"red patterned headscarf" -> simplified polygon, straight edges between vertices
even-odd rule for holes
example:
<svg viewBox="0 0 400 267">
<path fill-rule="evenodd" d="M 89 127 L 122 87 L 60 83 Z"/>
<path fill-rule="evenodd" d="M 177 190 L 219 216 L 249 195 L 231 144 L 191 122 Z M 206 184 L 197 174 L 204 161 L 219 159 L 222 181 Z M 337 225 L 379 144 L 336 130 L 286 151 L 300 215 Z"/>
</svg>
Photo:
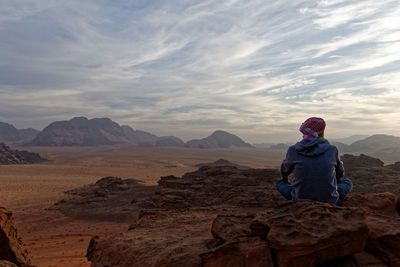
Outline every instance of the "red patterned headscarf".
<svg viewBox="0 0 400 267">
<path fill-rule="evenodd" d="M 321 118 L 315 117 L 311 117 L 306 120 L 300 127 L 300 132 L 303 133 L 303 138 L 306 139 L 311 140 L 323 135 L 326 125 L 325 121 Z"/>
</svg>

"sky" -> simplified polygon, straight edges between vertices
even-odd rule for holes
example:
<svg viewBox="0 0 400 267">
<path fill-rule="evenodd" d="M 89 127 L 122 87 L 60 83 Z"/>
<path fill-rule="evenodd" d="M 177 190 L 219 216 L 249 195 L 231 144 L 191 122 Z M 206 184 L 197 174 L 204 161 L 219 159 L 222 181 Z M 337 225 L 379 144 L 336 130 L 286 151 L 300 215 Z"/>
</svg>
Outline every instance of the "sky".
<svg viewBox="0 0 400 267">
<path fill-rule="evenodd" d="M 305 119 L 312 116 L 322 117 L 327 121 L 326 137 L 331 138 L 343 137 L 355 134 L 372 134 L 379 133 L 400 135 L 400 1 L 396 0 L 333 0 L 303 1 L 281 0 L 205 0 L 201 1 L 169 0 L 118 0 L 0 0 L 0 121 L 11 123 L 18 128 L 32 127 L 42 129 L 53 121 L 70 119 L 75 116 L 108 117 L 122 125 L 128 125 L 160 135 L 175 135 L 185 140 L 205 137 L 217 129 L 229 131 L 252 143 L 266 143 L 287 142 L 301 138 L 298 128 Z"/>
</svg>

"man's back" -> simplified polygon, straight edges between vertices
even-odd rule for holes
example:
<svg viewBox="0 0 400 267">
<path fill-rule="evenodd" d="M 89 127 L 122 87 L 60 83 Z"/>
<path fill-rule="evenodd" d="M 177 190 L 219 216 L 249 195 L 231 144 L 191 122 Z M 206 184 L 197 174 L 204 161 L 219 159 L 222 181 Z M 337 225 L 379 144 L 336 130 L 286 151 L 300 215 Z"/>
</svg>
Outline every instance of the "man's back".
<svg viewBox="0 0 400 267">
<path fill-rule="evenodd" d="M 343 178 L 343 166 L 338 157 L 338 151 L 336 147 L 332 145 L 324 138 L 318 138 L 311 140 L 304 140 L 289 148 L 286 158 L 283 162 L 281 168 L 281 173 L 283 177 L 287 177 L 294 170 L 294 178 L 292 182 L 292 198 L 308 199 L 336 204 L 339 197 L 337 190 L 337 179 Z"/>
</svg>

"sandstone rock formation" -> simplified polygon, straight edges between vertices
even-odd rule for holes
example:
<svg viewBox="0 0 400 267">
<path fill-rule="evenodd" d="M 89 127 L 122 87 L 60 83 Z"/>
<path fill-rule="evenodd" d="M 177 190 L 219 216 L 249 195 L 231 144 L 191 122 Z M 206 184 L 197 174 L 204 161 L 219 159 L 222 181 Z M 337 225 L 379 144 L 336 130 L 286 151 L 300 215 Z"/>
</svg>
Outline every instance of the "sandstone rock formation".
<svg viewBox="0 0 400 267">
<path fill-rule="evenodd" d="M 16 128 L 12 125 L 7 123 L 1 122 L 0 123 L 0 142 L 4 142 L 10 144 L 22 144 L 27 143 L 31 141 L 38 135 L 40 131 L 31 128 L 25 129 L 18 129 Z"/>
<path fill-rule="evenodd" d="M 138 203 L 154 195 L 155 187 L 142 185 L 140 181 L 135 179 L 123 179 L 116 177 L 104 177 L 94 184 L 71 190 L 65 192 L 70 198 L 57 202 L 53 208 L 59 210 L 66 215 L 80 219 L 91 219 L 111 221 L 126 221 L 130 222 L 136 220 L 138 217 L 140 209 Z"/>
<path fill-rule="evenodd" d="M 3 143 L 0 143 L 0 165 L 11 164 L 23 164 L 38 163 L 48 161 L 47 159 L 43 158 L 38 154 L 33 152 L 14 150 L 10 149 L 10 147 L 9 147 Z"/>
<path fill-rule="evenodd" d="M 125 135 L 123 129 L 118 124 L 107 118 L 97 118 L 89 120 L 84 117 L 77 117 L 67 121 L 61 121 L 53 122 L 48 126 L 32 141 L 32 145 L 41 146 L 85 146 L 106 145 L 126 143 L 130 143 L 128 139 Z"/>
<path fill-rule="evenodd" d="M 349 178 L 353 181 L 353 193 L 364 193 L 371 192 L 375 193 L 386 192 L 391 192 L 397 195 L 400 194 L 400 183 L 398 182 L 400 175 L 400 169 L 396 169 L 393 165 L 384 166 L 381 160 L 361 154 L 360 156 L 346 155 L 346 154 L 341 157 L 345 168 L 345 176 Z"/>
<path fill-rule="evenodd" d="M 382 193 L 378 194 L 358 194 L 350 195 L 344 203 L 344 206 L 351 207 L 358 207 L 366 212 L 366 220 L 369 230 L 369 237 L 366 245 L 367 249 L 375 254 L 390 266 L 400 266 L 400 217 L 397 210 L 399 206 L 396 200 L 398 197 L 390 193 Z"/>
<path fill-rule="evenodd" d="M 17 235 L 17 231 L 14 225 L 13 220 L 12 213 L 6 209 L 0 206 L 0 260 L 9 261 L 18 265 L 19 266 L 25 266 L 30 264 L 30 259 L 27 254 L 27 252 L 23 250 L 22 246 L 22 242 L 20 240 Z M 6 263 L 3 263 L 4 266 L 7 266 Z"/>
<path fill-rule="evenodd" d="M 251 224 L 252 234 L 260 237 L 267 238 L 269 245 L 275 256 L 275 262 L 277 266 L 314 266 L 319 263 L 340 257 L 363 251 L 368 235 L 368 228 L 364 222 L 364 214 L 361 209 L 353 208 L 343 208 L 328 204 L 301 200 L 283 203 L 279 208 L 265 214 L 257 216 Z"/>
<path fill-rule="evenodd" d="M 227 132 L 218 130 L 220 131 L 215 131 L 214 133 L 207 137 L 202 139 L 191 140 L 187 142 L 185 146 L 187 147 L 194 148 L 218 148 L 241 147 L 252 147 L 251 145 L 245 142 L 237 136 Z"/>
<path fill-rule="evenodd" d="M 202 167 L 197 171 L 186 174 L 181 178 L 173 176 L 161 177 L 158 188 L 155 195 L 150 199 L 142 203 L 142 207 L 149 207 L 169 209 L 181 209 L 193 207 L 231 207 L 254 208 L 261 208 L 272 207 L 276 201 L 284 198 L 275 190 L 275 185 L 279 178 L 279 171 L 272 169 L 254 169 L 242 170 L 229 166 L 221 167 Z"/>
<path fill-rule="evenodd" d="M 197 171 L 185 174 L 182 178 L 172 176 L 162 177 L 152 193 L 130 204 L 141 210 L 137 220 L 131 217 L 132 223 L 128 232 L 100 238 L 95 236 L 90 244 L 87 255 L 93 266 L 288 266 L 367 266 L 371 263 L 381 266 L 398 266 L 400 219 L 396 209 L 397 197 L 391 193 L 354 194 L 349 196 L 342 207 L 304 200 L 292 201 L 285 201 L 275 189 L 275 184 L 279 177 L 278 170 L 240 170 L 234 167 L 202 167 Z M 123 181 L 108 178 L 98 183 L 111 188 L 113 183 Z M 102 193 L 112 195 L 109 190 Z"/>
<path fill-rule="evenodd" d="M 138 222 L 131 226 L 129 231 L 124 233 L 107 236 L 102 238 L 96 237 L 92 238 L 87 251 L 87 258 L 92 262 L 91 267 L 98 267 L 111 266 L 115 267 L 136 266 L 183 266 L 188 267 L 201 266 L 201 261 L 199 254 L 208 249 L 207 245 L 212 239 L 209 228 L 215 214 L 210 211 L 201 212 L 197 211 L 183 211 L 159 212 L 144 212 Z"/>
</svg>

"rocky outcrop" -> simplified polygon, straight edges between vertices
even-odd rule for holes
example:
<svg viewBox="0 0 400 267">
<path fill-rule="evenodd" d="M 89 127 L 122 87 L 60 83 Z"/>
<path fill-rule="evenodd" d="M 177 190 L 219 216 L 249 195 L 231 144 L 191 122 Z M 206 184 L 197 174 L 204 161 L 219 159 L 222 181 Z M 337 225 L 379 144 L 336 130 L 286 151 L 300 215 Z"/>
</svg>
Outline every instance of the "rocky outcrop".
<svg viewBox="0 0 400 267">
<path fill-rule="evenodd" d="M 132 179 L 124 179 L 109 176 L 100 179 L 94 184 L 88 185 L 72 190 L 66 191 L 68 198 L 58 202 L 51 208 L 61 211 L 63 214 L 80 219 L 89 219 L 94 220 L 129 222 L 135 221 L 138 217 L 140 209 L 137 204 L 154 195 L 155 186 L 144 186 L 140 180 Z"/>
<path fill-rule="evenodd" d="M 25 151 L 13 150 L 9 147 L 3 143 L 0 143 L 0 165 L 13 164 L 25 164 L 38 163 L 48 161 L 47 159 L 43 158 L 37 153 Z"/>
<path fill-rule="evenodd" d="M 102 237 L 94 237 L 88 249 L 88 257 L 93 266 L 274 266 L 368 266 L 369 263 L 392 266 L 398 266 L 399 244 L 399 216 L 396 210 L 397 196 L 391 193 L 354 194 L 349 196 L 341 207 L 325 203 L 313 202 L 305 200 L 285 201 L 275 189 L 275 184 L 279 177 L 278 170 L 240 170 L 234 167 L 202 167 L 197 171 L 185 174 L 182 178 L 172 176 L 162 177 L 152 196 L 145 197 L 132 204 L 138 209 L 142 209 L 136 222 L 131 225 L 128 232 Z M 100 183 L 108 186 L 119 181 L 107 179 Z"/>
<path fill-rule="evenodd" d="M 17 235 L 17 231 L 14 225 L 13 220 L 12 213 L 6 209 L 0 206 L 0 259 L 3 260 L 9 261 L 18 265 L 19 266 L 25 266 L 30 264 L 30 259 L 26 251 L 22 247 L 22 243 Z"/>
<path fill-rule="evenodd" d="M 366 245 L 367 249 L 380 258 L 389 266 L 400 266 L 400 217 L 398 211 L 398 197 L 390 193 L 381 193 L 379 194 L 358 194 L 350 195 L 344 203 L 343 205 L 349 207 L 357 207 L 365 211 L 366 215 L 366 223 L 369 229 L 369 237 Z"/>
<path fill-rule="evenodd" d="M 180 209 L 198 207 L 212 207 L 216 208 L 229 207 L 256 208 L 261 208 L 272 207 L 276 201 L 284 198 L 275 190 L 275 185 L 279 178 L 279 171 L 272 169 L 254 169 L 242 170 L 229 166 L 221 167 L 202 167 L 197 171 L 185 174 L 182 178 L 171 176 L 161 177 L 158 188 L 155 195 L 150 199 L 142 203 L 143 207 L 148 207 L 170 209 Z"/>
<path fill-rule="evenodd" d="M 219 159 L 214 162 L 205 163 L 201 163 L 194 165 L 199 168 L 204 167 L 216 167 L 227 166 L 231 166 L 235 167 L 239 169 L 250 169 L 249 167 L 240 165 L 229 161 L 224 159 Z"/>
<path fill-rule="evenodd" d="M 214 133 L 207 137 L 202 139 L 197 139 L 188 141 L 185 146 L 191 148 L 219 148 L 242 147 L 252 147 L 251 145 L 245 142 L 240 138 L 237 136 L 227 132 L 218 130 L 220 131 L 215 131 Z"/>
<path fill-rule="evenodd" d="M 376 158 L 361 154 L 360 156 L 346 155 L 341 156 L 345 169 L 345 175 L 352 180 L 354 186 L 352 191 L 355 193 L 373 193 L 390 192 L 397 195 L 400 194 L 400 184 L 398 180 L 400 176 L 400 169 L 396 169 L 393 165 L 384 166 L 382 161 Z"/>
<path fill-rule="evenodd" d="M 153 211 L 151 212 L 143 212 L 139 221 L 130 227 L 130 230 L 124 233 L 111 235 L 103 238 L 95 237 L 91 239 L 87 252 L 87 258 L 92 262 L 91 267 L 98 267 L 111 266 L 115 267 L 138 266 L 179 266 L 196 267 L 201 266 L 201 260 L 199 254 L 207 250 L 207 245 L 212 239 L 209 229 L 211 223 L 216 214 L 211 211 L 181 211 L 183 212 L 173 211 L 168 212 L 162 211 Z"/>
<path fill-rule="evenodd" d="M 275 256 L 275 261 L 277 266 L 314 266 L 319 263 L 363 251 L 366 242 L 368 237 L 368 228 L 364 222 L 364 214 L 360 209 L 354 208 L 343 208 L 324 203 L 305 201 L 284 202 L 279 208 L 265 214 L 257 216 L 251 224 L 252 234 L 261 237 L 267 238 L 269 245 Z"/>
</svg>

